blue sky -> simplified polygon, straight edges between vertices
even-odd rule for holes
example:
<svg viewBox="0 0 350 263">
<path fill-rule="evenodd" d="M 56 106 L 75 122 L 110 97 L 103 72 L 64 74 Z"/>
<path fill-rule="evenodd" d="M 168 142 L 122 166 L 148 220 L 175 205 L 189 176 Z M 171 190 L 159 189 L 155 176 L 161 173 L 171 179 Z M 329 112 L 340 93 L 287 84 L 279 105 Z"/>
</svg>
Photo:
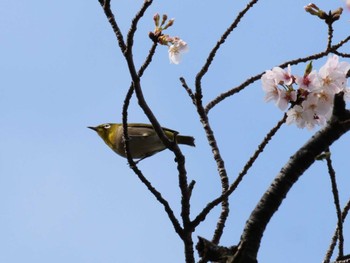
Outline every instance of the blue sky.
<svg viewBox="0 0 350 263">
<path fill-rule="evenodd" d="M 138 180 L 128 166 L 126 160 L 113 153 L 87 126 L 108 122 L 120 122 L 122 105 L 130 80 L 126 66 L 113 33 L 97 1 L 85 1 L 1 0 L 0 5 L 0 116 L 0 262 L 8 263 L 75 262 L 93 263 L 130 262 L 184 262 L 182 243 L 175 233 L 162 207 Z M 180 65 L 170 65 L 165 47 L 160 46 L 142 81 L 145 97 L 161 124 L 196 138 L 197 148 L 182 147 L 187 161 L 188 177 L 197 182 L 192 199 L 193 216 L 221 192 L 214 162 L 195 109 L 177 79 L 183 75 L 192 88 L 195 77 L 218 38 L 246 3 L 242 1 L 155 1 L 139 24 L 135 39 L 134 58 L 139 67 L 152 43 L 147 36 L 153 29 L 153 14 L 157 12 L 176 18 L 175 24 L 167 33 L 179 36 L 188 42 L 190 49 Z M 208 102 L 219 94 L 241 83 L 249 77 L 288 60 L 322 51 L 326 45 L 327 27 L 302 9 L 309 1 L 294 0 L 284 1 L 260 1 L 223 45 L 203 82 L 204 101 Z M 302 176 L 273 218 L 264 235 L 259 256 L 260 262 L 320 262 L 323 258 L 336 224 L 335 208 L 331 198 L 330 183 L 324 162 L 317 162 Z M 212 110 L 209 116 L 232 182 L 266 134 L 283 115 L 273 104 L 264 104 L 260 80 L 235 97 L 229 98 Z M 292 125 L 281 129 L 231 198 L 231 212 L 221 244 L 232 245 L 238 242 L 244 224 L 255 205 L 278 172 L 288 159 L 315 131 L 300 130 Z M 180 209 L 180 195 L 176 170 L 171 152 L 166 151 L 141 162 L 139 166 L 146 176 L 170 203 L 178 216 Z M 350 186 L 348 159 L 349 134 L 345 136 L 332 147 L 338 179 L 342 207 L 349 198 Z M 112 7 L 121 29 L 126 34 L 132 17 L 141 5 L 143 1 L 112 1 Z M 211 239 L 219 212 L 216 208 L 194 234 Z M 349 34 L 350 15 L 345 11 L 342 19 L 335 24 L 335 43 Z M 128 119 L 133 122 L 148 122 L 136 102 L 132 100 Z M 327 10 L 343 6 L 343 1 L 319 1 L 319 6 Z M 305 65 L 301 65 L 292 71 L 302 73 Z M 324 59 L 314 63 L 315 67 L 326 63 Z M 344 232 L 348 234 L 350 225 L 347 221 Z M 350 246 L 346 241 L 345 252 L 349 254 Z"/>
</svg>

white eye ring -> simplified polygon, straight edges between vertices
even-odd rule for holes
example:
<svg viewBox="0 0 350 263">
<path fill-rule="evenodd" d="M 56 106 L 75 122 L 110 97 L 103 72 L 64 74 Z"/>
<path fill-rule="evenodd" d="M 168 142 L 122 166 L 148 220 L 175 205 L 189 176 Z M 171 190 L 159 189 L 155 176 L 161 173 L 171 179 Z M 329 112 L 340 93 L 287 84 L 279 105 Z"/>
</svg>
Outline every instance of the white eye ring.
<svg viewBox="0 0 350 263">
<path fill-rule="evenodd" d="M 110 124 L 106 124 L 103 126 L 104 129 L 108 129 L 112 126 Z"/>
</svg>

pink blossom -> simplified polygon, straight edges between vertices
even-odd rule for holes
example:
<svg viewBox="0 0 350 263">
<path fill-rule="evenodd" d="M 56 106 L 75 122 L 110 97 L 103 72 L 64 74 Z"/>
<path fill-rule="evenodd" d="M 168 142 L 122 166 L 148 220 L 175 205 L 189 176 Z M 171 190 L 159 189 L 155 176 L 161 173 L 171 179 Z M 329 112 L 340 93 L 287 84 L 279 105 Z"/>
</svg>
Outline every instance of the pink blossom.
<svg viewBox="0 0 350 263">
<path fill-rule="evenodd" d="M 277 101 L 279 97 L 280 90 L 279 90 L 278 86 L 274 77 L 274 72 L 270 71 L 272 70 L 267 70 L 265 74 L 263 75 L 261 79 L 262 81 L 262 85 L 263 89 L 265 92 L 265 101 L 268 102 L 272 100 L 273 101 Z"/>
<path fill-rule="evenodd" d="M 276 102 L 276 105 L 283 111 L 287 109 L 290 102 L 292 101 L 296 101 L 297 97 L 297 95 L 295 91 L 293 90 L 280 90 L 278 98 Z"/>
<path fill-rule="evenodd" d="M 306 127 L 305 126 L 305 121 L 303 117 L 303 108 L 299 105 L 295 105 L 295 106 L 287 111 L 287 116 L 286 123 L 289 125 L 293 123 L 296 123 L 297 127 L 302 128 Z"/>
<path fill-rule="evenodd" d="M 276 80 L 278 84 L 283 84 L 288 85 L 288 86 L 292 84 L 294 80 L 292 75 L 291 72 L 291 68 L 289 64 L 287 70 L 287 71 L 279 67 L 274 67 L 272 70 L 273 74 L 274 72 L 274 77 Z"/>
<path fill-rule="evenodd" d="M 319 92 L 310 94 L 310 96 L 314 96 L 316 98 L 317 102 L 317 113 L 321 115 L 324 115 L 329 114 L 327 113 L 332 110 L 333 104 L 334 95 L 330 93 L 325 91 L 326 90 L 322 90 Z"/>
<path fill-rule="evenodd" d="M 325 125 L 330 118 L 332 114 L 334 95 L 340 91 L 344 91 L 344 99 L 350 99 L 350 88 L 346 87 L 347 81 L 347 74 L 350 69 L 350 64 L 347 62 L 340 62 L 338 56 L 334 55 L 329 57 L 326 63 L 322 66 L 318 72 L 315 70 L 312 71 L 312 66 L 311 62 L 307 67 L 304 76 L 300 77 L 291 75 L 290 65 L 287 70 L 277 67 L 271 70 L 267 70 L 262 77 L 262 83 L 265 94 L 265 101 L 273 100 L 278 108 L 285 111 L 290 103 L 294 101 L 295 105 L 287 111 L 287 116 L 286 123 L 289 124 L 295 123 L 300 128 L 307 128 L 310 130 L 317 126 Z M 297 92 L 293 87 L 295 84 L 299 86 Z M 348 1 L 350 6 L 350 0 Z"/>
<path fill-rule="evenodd" d="M 299 88 L 304 89 L 311 92 L 311 91 L 316 90 L 320 88 L 320 83 L 318 75 L 316 71 L 314 70 L 309 74 L 302 77 L 296 76 L 296 82 L 299 86 Z"/>
<path fill-rule="evenodd" d="M 182 54 L 188 52 L 189 49 L 187 43 L 179 38 L 174 38 L 174 42 L 173 40 L 172 45 L 169 46 L 169 50 L 168 48 L 170 62 L 174 64 L 178 64 L 180 63 L 182 58 Z"/>
<path fill-rule="evenodd" d="M 339 60 L 338 56 L 334 55 L 331 57 L 329 57 L 325 65 L 321 67 L 319 71 L 319 75 L 321 80 L 322 88 L 334 94 L 338 93 L 344 89 L 346 85 L 346 75 L 350 68 L 350 64 L 346 62 L 339 62 Z"/>
</svg>

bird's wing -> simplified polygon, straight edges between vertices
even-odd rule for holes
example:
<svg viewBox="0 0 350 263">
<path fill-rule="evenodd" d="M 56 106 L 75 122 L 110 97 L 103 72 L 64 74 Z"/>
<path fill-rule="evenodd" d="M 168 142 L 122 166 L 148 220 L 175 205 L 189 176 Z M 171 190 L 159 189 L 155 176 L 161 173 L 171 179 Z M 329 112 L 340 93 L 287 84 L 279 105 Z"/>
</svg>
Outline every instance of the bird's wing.
<svg viewBox="0 0 350 263">
<path fill-rule="evenodd" d="M 152 136 L 154 132 L 155 132 L 152 125 L 150 124 L 134 123 L 128 123 L 129 131 L 132 128 L 143 128 L 148 131 L 151 130 L 153 132 L 152 134 Z M 166 131 L 173 133 L 178 134 L 178 132 L 174 130 L 168 128 L 162 127 L 163 130 Z"/>
<path fill-rule="evenodd" d="M 138 137 L 138 138 L 142 137 L 144 138 L 155 135 L 155 132 L 152 126 L 142 125 L 132 125 L 128 124 L 128 134 L 130 138 L 134 138 Z"/>
</svg>

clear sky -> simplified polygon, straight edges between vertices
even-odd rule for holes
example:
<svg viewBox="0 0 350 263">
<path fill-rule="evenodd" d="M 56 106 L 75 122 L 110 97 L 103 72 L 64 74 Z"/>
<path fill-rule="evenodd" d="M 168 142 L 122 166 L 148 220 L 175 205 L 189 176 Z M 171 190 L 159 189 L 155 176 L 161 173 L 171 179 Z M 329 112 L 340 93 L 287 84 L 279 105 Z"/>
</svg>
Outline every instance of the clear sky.
<svg viewBox="0 0 350 263">
<path fill-rule="evenodd" d="M 175 233 L 162 207 L 138 180 L 128 166 L 126 160 L 113 153 L 87 126 L 108 122 L 120 122 L 122 104 L 131 79 L 111 28 L 97 0 L 45 0 L 1 0 L 0 8 L 0 262 L 9 263 L 71 263 L 161 262 L 174 263 L 184 262 L 182 243 Z M 196 215 L 206 203 L 220 194 L 220 185 L 214 162 L 195 109 L 177 78 L 183 76 L 192 88 L 195 77 L 218 38 L 245 5 L 247 1 L 155 1 L 139 24 L 135 40 L 134 58 L 139 67 L 151 45 L 147 35 L 154 27 L 152 16 L 157 12 L 176 18 L 175 24 L 167 33 L 179 36 L 188 42 L 190 49 L 180 65 L 169 64 L 167 49 L 160 46 L 142 81 L 145 97 L 161 124 L 196 138 L 197 148 L 181 147 L 186 156 L 189 179 L 197 181 L 192 198 L 192 216 Z M 238 85 L 249 77 L 288 60 L 323 51 L 326 45 L 327 27 L 302 9 L 310 0 L 260 1 L 223 45 L 203 82 L 204 101 L 208 102 L 222 92 Z M 323 258 L 336 225 L 336 217 L 325 162 L 317 162 L 302 176 L 272 220 L 265 233 L 259 255 L 260 262 L 320 262 Z M 282 117 L 282 113 L 272 104 L 264 103 L 261 82 L 257 81 L 235 97 L 229 98 L 212 110 L 209 116 L 232 182 L 266 134 Z M 315 131 L 301 130 L 292 125 L 281 129 L 231 198 L 231 212 L 221 244 L 230 246 L 237 243 L 245 223 L 256 203 L 287 160 Z M 170 152 L 166 151 L 141 162 L 139 166 L 146 176 L 170 203 L 178 216 L 180 209 L 180 197 L 176 167 Z M 350 135 L 346 135 L 332 147 L 335 167 L 337 172 L 342 207 L 348 201 L 350 190 L 348 151 Z M 141 5 L 142 1 L 112 1 L 112 7 L 121 29 L 126 34 L 132 17 Z M 216 208 L 194 234 L 211 239 L 219 212 Z M 342 19 L 335 25 L 335 43 L 349 34 L 350 15 L 345 11 Z M 131 122 L 148 122 L 133 99 L 128 116 Z M 318 1 L 319 6 L 327 10 L 343 6 L 343 1 Z M 305 65 L 292 69 L 302 75 Z M 345 242 L 345 253 L 350 253 L 349 242 Z M 314 63 L 315 67 L 326 63 L 324 59 Z M 350 223 L 346 222 L 344 232 L 349 233 Z"/>
</svg>

